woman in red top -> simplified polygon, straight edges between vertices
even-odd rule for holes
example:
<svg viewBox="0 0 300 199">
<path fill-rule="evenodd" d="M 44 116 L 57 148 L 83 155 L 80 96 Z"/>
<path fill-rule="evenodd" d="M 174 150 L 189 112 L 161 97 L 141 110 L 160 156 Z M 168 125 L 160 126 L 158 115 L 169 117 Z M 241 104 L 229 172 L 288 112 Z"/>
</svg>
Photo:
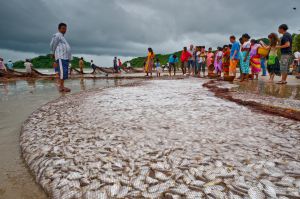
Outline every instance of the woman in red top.
<svg viewBox="0 0 300 199">
<path fill-rule="evenodd" d="M 118 59 L 118 60 L 118 69 L 121 73 L 122 63 L 120 59 Z"/>
<path fill-rule="evenodd" d="M 181 62 L 181 67 L 183 75 L 187 74 L 186 73 L 186 69 L 188 65 L 188 61 L 191 56 L 192 58 L 192 54 L 187 51 L 187 47 L 183 47 L 185 48 L 183 50 L 180 58 Z"/>
<path fill-rule="evenodd" d="M 224 76 L 228 76 L 229 74 L 230 58 L 230 50 L 228 46 L 226 44 L 223 48 L 222 66 L 223 70 Z"/>
</svg>

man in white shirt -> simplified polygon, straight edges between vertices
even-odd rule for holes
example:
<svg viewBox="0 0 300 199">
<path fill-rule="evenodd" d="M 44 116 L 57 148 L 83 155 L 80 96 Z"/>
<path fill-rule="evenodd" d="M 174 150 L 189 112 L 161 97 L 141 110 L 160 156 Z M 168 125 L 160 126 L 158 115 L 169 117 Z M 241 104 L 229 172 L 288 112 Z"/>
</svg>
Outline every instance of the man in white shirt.
<svg viewBox="0 0 300 199">
<path fill-rule="evenodd" d="M 189 58 L 188 63 L 188 75 L 191 75 L 191 72 L 193 76 L 194 74 L 195 62 L 195 58 L 194 53 L 195 55 L 195 50 L 193 45 L 190 45 L 189 52 L 192 56 Z"/>
<path fill-rule="evenodd" d="M 58 26 L 58 31 L 55 35 L 54 33 L 52 40 L 50 44 L 51 49 L 53 53 L 53 57 L 54 57 L 58 65 L 59 66 L 55 68 L 59 74 L 59 83 L 60 81 L 59 90 L 61 92 L 68 92 L 72 91 L 70 89 L 65 87 L 64 84 L 64 80 L 68 79 L 68 71 L 69 63 L 71 60 L 71 50 L 70 46 L 66 40 L 64 36 L 67 31 L 67 25 L 64 23 L 60 23 Z"/>
<path fill-rule="evenodd" d="M 32 68 L 33 66 L 29 59 L 26 59 L 26 61 L 24 63 L 25 68 L 26 72 L 26 73 L 31 74 L 32 72 Z"/>
</svg>

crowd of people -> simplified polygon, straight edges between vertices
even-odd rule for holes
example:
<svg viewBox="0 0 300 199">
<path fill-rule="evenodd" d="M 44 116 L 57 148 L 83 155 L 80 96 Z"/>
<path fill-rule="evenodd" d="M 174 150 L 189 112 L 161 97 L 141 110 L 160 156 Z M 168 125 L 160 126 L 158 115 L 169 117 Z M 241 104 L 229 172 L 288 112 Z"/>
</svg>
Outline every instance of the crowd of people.
<svg viewBox="0 0 300 199">
<path fill-rule="evenodd" d="M 184 47 L 179 59 L 176 54 L 170 55 L 168 62 L 169 75 L 176 74 L 177 63 L 180 63 L 180 67 L 183 75 L 201 77 L 205 77 L 208 71 L 208 76 L 227 77 L 236 77 L 238 67 L 240 75 L 238 78 L 241 81 L 247 81 L 250 79 L 258 80 L 260 74 L 265 77 L 268 71 L 270 77 L 269 81 L 274 81 L 275 74 L 282 77 L 278 84 L 287 84 L 287 77 L 290 71 L 290 67 L 293 66 L 297 78 L 300 78 L 300 52 L 296 52 L 293 56 L 292 51 L 292 36 L 288 31 L 288 27 L 285 23 L 279 26 L 278 31 L 282 36 L 280 40 L 277 33 L 272 33 L 268 35 L 269 42 L 267 44 L 261 40 L 251 39 L 250 35 L 246 33 L 241 36 L 238 41 L 235 35 L 229 37 L 230 44 L 219 47 L 213 53 L 212 48 L 206 50 L 205 46 L 198 46 L 190 45 L 189 49 Z M 152 76 L 152 70 L 156 65 L 158 77 L 161 73 L 159 60 L 154 61 L 155 59 L 155 55 L 151 47 L 149 48 L 147 57 L 144 64 L 144 69 L 147 76 Z"/>
<path fill-rule="evenodd" d="M 275 76 L 281 76 L 281 80 L 277 84 L 286 84 L 291 65 L 296 73 L 296 77 L 300 79 L 300 52 L 296 52 L 292 55 L 292 36 L 288 31 L 288 27 L 285 23 L 278 27 L 278 33 L 282 35 L 280 39 L 277 33 L 269 33 L 268 38 L 269 42 L 265 42 L 253 39 L 249 34 L 245 33 L 238 39 L 233 34 L 229 39 L 231 44 L 219 47 L 214 51 L 209 47 L 207 51 L 205 46 L 195 46 L 191 44 L 189 48 L 184 47 L 179 57 L 175 54 L 170 55 L 167 66 L 169 71 L 169 75 L 176 75 L 176 71 L 179 64 L 183 75 L 200 77 L 211 76 L 222 78 L 231 77 L 236 78 L 238 68 L 240 76 L 237 78 L 241 81 L 247 81 L 250 79 L 258 80 L 260 73 L 265 77 L 268 71 L 270 77 L 269 81 L 273 82 Z M 64 36 L 67 31 L 67 25 L 61 22 L 58 26 L 58 32 L 53 35 L 50 45 L 55 61 L 53 65 L 59 81 L 59 92 L 70 92 L 70 90 L 64 86 L 64 82 L 68 77 L 71 66 L 71 48 Z M 156 56 L 152 48 L 148 48 L 148 54 L 144 63 L 144 70 L 147 76 L 152 76 L 153 69 L 155 68 L 157 76 L 161 76 L 163 66 Z M 122 61 L 114 56 L 113 63 L 113 69 L 115 73 L 120 73 L 122 68 Z M 0 57 L 0 70 L 4 70 L 13 69 L 13 63 L 10 59 L 5 66 L 4 60 Z M 33 65 L 30 60 L 26 60 L 24 64 L 27 73 L 31 73 Z M 83 75 L 84 61 L 82 57 L 79 61 L 80 71 Z M 97 67 L 91 59 L 91 66 L 94 74 Z"/>
</svg>

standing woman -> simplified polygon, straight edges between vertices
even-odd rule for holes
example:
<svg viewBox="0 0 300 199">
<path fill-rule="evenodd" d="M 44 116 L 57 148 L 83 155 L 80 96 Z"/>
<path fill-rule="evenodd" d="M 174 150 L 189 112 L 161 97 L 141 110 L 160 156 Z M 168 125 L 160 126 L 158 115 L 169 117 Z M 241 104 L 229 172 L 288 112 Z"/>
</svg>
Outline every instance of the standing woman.
<svg viewBox="0 0 300 199">
<path fill-rule="evenodd" d="M 229 72 L 230 60 L 230 50 L 228 46 L 229 45 L 224 45 L 223 49 L 222 64 L 222 65 L 224 76 L 229 76 Z"/>
<path fill-rule="evenodd" d="M 251 42 L 250 59 L 251 70 L 253 77 L 253 79 L 255 75 L 255 80 L 258 80 L 258 76 L 261 70 L 261 57 L 258 53 L 258 48 L 262 46 L 254 39 L 252 39 Z"/>
<path fill-rule="evenodd" d="M 155 55 L 152 49 L 153 48 L 148 48 L 148 53 L 145 66 L 145 72 L 147 77 L 149 76 L 149 72 L 152 78 L 152 70 L 154 62 Z"/>
<path fill-rule="evenodd" d="M 211 74 L 209 73 L 213 73 L 214 68 L 213 66 L 213 62 L 214 52 L 213 54 L 212 49 L 211 46 L 208 50 L 207 54 L 206 65 L 208 69 L 208 73 Z"/>
<path fill-rule="evenodd" d="M 249 40 L 250 40 L 250 36 L 247 34 L 243 34 L 242 36 L 243 44 L 241 50 L 241 54 L 240 65 L 242 73 L 241 78 L 241 82 L 245 80 L 248 80 L 249 73 L 250 71 L 250 52 L 251 44 Z"/>
<path fill-rule="evenodd" d="M 222 63 L 223 53 L 223 49 L 220 47 L 218 47 L 218 50 L 215 57 L 215 69 L 218 76 L 221 76 L 222 70 Z"/>
<path fill-rule="evenodd" d="M 278 57 L 278 49 L 275 47 L 278 45 L 279 41 L 278 35 L 275 33 L 271 33 L 268 37 L 268 38 L 270 42 L 270 46 L 265 45 L 263 42 L 261 42 L 262 46 L 267 49 L 270 50 L 269 53 L 267 63 L 267 69 L 270 76 L 270 77 L 269 81 L 271 82 L 275 81 L 274 80 L 275 75 L 281 76 L 280 69 L 280 65 Z"/>
</svg>

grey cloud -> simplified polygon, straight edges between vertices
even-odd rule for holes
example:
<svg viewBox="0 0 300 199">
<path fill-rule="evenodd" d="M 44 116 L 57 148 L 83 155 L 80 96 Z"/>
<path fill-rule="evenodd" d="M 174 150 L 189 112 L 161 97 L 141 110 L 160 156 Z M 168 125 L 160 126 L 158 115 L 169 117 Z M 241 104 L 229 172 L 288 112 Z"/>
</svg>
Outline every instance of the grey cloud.
<svg viewBox="0 0 300 199">
<path fill-rule="evenodd" d="M 255 0 L 249 1 L 241 0 L 152 0 L 52 0 L 12 0 L 1 2 L 0 13 L 0 48 L 21 51 L 39 53 L 48 53 L 51 35 L 55 33 L 57 24 L 62 21 L 66 22 L 70 29 L 66 36 L 71 44 L 74 53 L 105 55 L 139 56 L 145 54 L 146 47 L 151 46 L 159 52 L 179 50 L 183 46 L 192 42 L 216 47 L 227 42 L 230 34 L 240 35 L 246 32 L 255 37 L 261 37 L 277 30 L 277 26 L 282 23 L 290 24 L 292 32 L 298 30 L 299 11 L 291 9 L 296 6 L 300 8 L 300 1 L 294 0 Z"/>
</svg>

